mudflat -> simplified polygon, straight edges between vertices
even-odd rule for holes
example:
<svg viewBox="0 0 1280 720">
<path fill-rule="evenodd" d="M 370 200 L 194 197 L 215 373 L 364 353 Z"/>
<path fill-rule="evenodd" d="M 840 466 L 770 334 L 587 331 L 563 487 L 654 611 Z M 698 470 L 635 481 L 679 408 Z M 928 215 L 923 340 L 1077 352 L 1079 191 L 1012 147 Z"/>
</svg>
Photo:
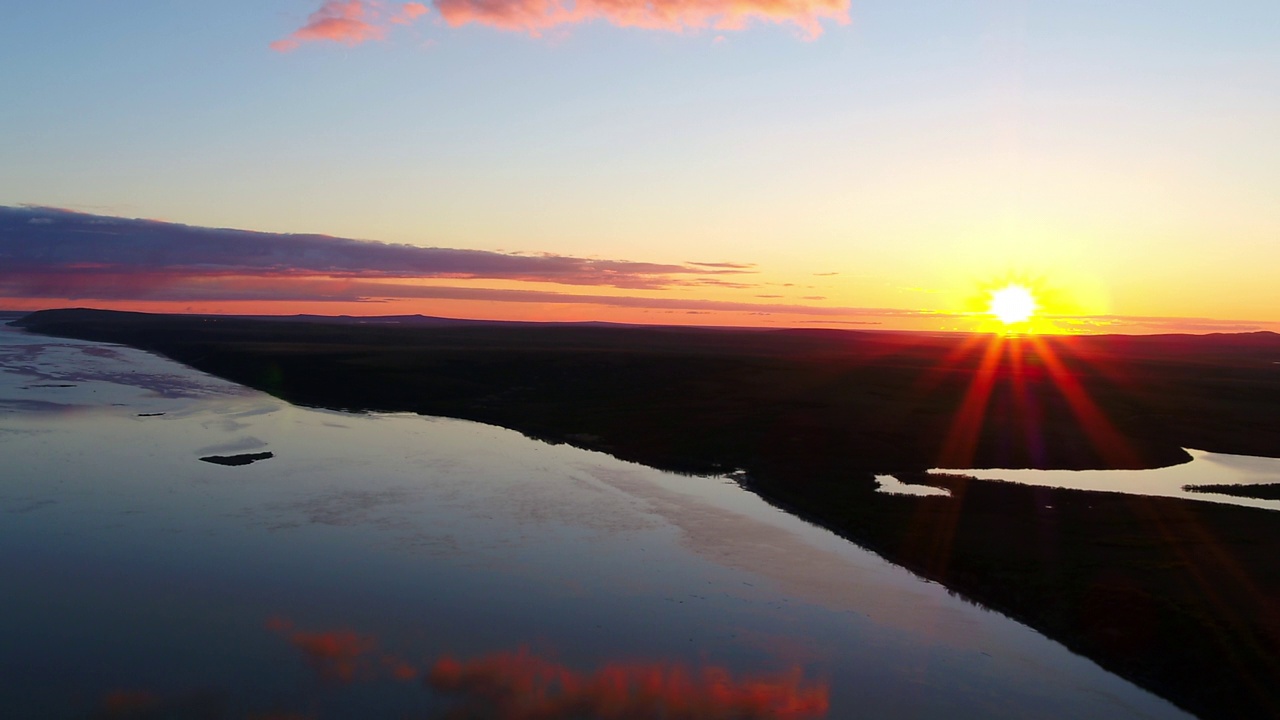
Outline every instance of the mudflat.
<svg viewBox="0 0 1280 720">
<path fill-rule="evenodd" d="M 455 322 L 411 317 L 374 322 L 334 318 L 253 319 L 60 310 L 34 313 L 16 322 L 32 332 L 131 345 L 304 405 L 351 410 L 409 411 L 492 423 L 552 442 L 567 442 L 669 470 L 701 473 L 743 471 L 744 483 L 763 496 L 985 606 L 1004 612 L 1204 718 L 1280 716 L 1280 517 L 1272 511 L 1179 499 L 1025 486 L 922 473 L 930 467 L 1151 468 L 1187 461 L 1183 447 L 1280 458 L 1280 336 L 1268 332 L 1243 335 L 1041 338 L 802 330 L 746 330 Z M 875 474 L 948 487 L 951 497 L 891 495 L 876 492 Z"/>
</svg>

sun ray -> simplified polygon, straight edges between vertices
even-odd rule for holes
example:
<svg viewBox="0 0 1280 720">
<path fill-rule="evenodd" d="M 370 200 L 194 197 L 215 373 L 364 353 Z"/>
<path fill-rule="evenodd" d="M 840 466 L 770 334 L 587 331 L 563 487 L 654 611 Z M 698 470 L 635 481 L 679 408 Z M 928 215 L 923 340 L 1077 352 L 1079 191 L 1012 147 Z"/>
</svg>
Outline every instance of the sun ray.
<svg viewBox="0 0 1280 720">
<path fill-rule="evenodd" d="M 985 424 L 985 419 L 990 398 L 999 378 L 999 368 L 1004 348 L 1004 338 L 995 338 L 990 341 L 978 366 L 974 371 L 972 378 L 945 438 L 939 460 L 942 467 L 966 467 L 972 463 L 978 442 Z"/>
<path fill-rule="evenodd" d="M 1044 365 L 1053 384 L 1067 402 L 1068 406 L 1093 446 L 1105 460 L 1117 467 L 1135 468 L 1141 465 L 1140 457 L 1129 444 L 1098 405 L 1094 401 L 1076 376 L 1059 357 L 1051 345 L 1043 339 L 1032 338 L 1032 350 Z"/>
</svg>

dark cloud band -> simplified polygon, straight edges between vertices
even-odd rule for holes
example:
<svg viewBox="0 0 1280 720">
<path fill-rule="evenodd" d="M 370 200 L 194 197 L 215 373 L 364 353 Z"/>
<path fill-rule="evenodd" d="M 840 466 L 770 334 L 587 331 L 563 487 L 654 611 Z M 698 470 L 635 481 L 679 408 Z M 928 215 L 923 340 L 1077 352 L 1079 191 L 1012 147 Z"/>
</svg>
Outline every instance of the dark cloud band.
<svg viewBox="0 0 1280 720">
<path fill-rule="evenodd" d="M 319 235 L 280 234 L 239 230 L 206 228 L 149 220 L 97 216 L 58 209 L 0 207 L 0 276 L 12 283 L 22 277 L 51 279 L 60 275 L 68 284 L 108 276 L 158 281 L 165 276 L 190 277 L 313 275 L 339 277 L 500 279 L 639 289 L 655 289 L 750 272 L 747 266 L 735 264 L 667 264 L 581 258 L 550 254 L 529 255 L 372 242 Z"/>
</svg>

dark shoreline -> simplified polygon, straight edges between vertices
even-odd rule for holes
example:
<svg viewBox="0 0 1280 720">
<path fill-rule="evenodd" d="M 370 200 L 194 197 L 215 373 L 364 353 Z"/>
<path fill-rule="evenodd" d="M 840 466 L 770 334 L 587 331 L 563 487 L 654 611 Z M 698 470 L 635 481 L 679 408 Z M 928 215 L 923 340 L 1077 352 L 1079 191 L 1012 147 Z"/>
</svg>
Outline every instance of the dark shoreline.
<svg viewBox="0 0 1280 720">
<path fill-rule="evenodd" d="M 1203 718 L 1280 716 L 1280 516 L 1270 511 L 1177 499 L 1055 489 L 971 480 L 961 475 L 922 476 L 928 467 L 1151 468 L 1187 461 L 1183 448 L 1280 457 L 1280 337 L 1273 334 L 991 340 L 971 337 L 832 331 L 767 331 L 500 324 L 362 323 L 323 319 L 265 320 L 67 310 L 36 312 L 15 323 L 34 332 L 131 345 L 304 405 L 350 410 L 409 411 L 481 421 L 670 470 L 705 473 L 745 469 L 749 488 L 788 511 L 823 525 L 950 590 L 1013 617 Z M 897 496 L 875 493 L 875 473 L 950 488 L 952 498 Z"/>
</svg>

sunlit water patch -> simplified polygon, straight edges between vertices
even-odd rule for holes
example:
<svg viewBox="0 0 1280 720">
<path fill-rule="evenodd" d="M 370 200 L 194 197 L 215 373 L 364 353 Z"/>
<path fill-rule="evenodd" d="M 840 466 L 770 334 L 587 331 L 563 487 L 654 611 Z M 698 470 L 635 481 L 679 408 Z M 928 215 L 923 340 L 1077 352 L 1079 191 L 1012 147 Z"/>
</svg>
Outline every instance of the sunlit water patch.
<svg viewBox="0 0 1280 720">
<path fill-rule="evenodd" d="M 1280 500 L 1252 498 L 1219 493 L 1188 490 L 1188 486 L 1223 485 L 1230 486 L 1271 485 L 1280 483 L 1280 459 L 1233 455 L 1186 449 L 1193 459 L 1189 462 L 1164 468 L 1148 470 L 1003 470 L 939 470 L 935 472 L 956 472 L 979 479 L 1016 482 L 1032 485 L 1171 497 L 1280 510 Z"/>
<path fill-rule="evenodd" d="M 874 477 L 878 486 L 876 491 L 889 494 L 950 497 L 951 493 L 949 489 L 929 485 L 911 484 L 905 483 L 890 475 L 879 475 Z"/>
<path fill-rule="evenodd" d="M 0 330 L 0 597 L 0 704 L 10 717 L 419 717 L 978 718 L 1067 717 L 1186 718 L 1170 705 L 1003 616 L 977 608 L 847 542 L 771 507 L 729 479 L 683 477 L 474 423 L 398 414 L 358 415 L 303 409 L 129 348 L 33 336 L 7 327 Z M 200 457 L 257 455 L 252 464 L 219 466 Z"/>
</svg>

